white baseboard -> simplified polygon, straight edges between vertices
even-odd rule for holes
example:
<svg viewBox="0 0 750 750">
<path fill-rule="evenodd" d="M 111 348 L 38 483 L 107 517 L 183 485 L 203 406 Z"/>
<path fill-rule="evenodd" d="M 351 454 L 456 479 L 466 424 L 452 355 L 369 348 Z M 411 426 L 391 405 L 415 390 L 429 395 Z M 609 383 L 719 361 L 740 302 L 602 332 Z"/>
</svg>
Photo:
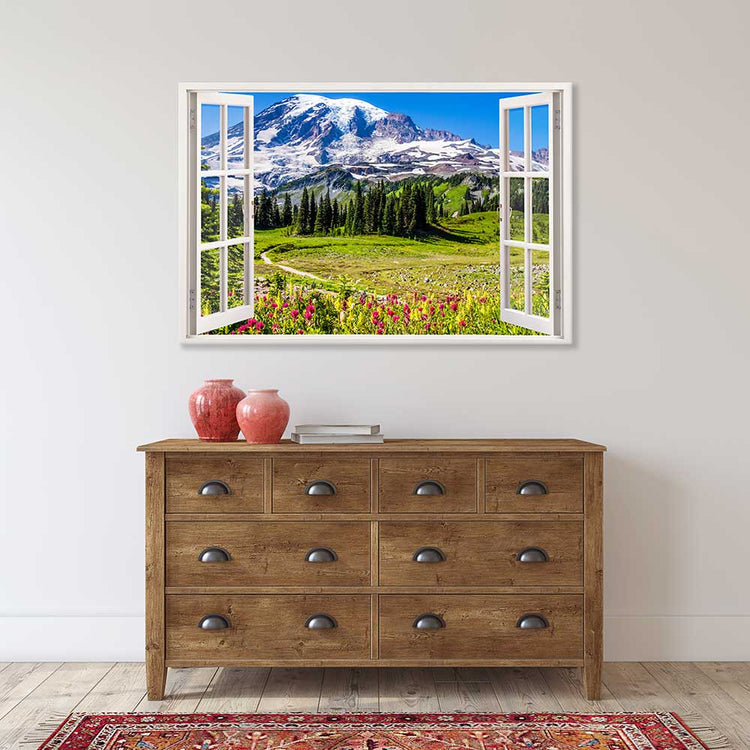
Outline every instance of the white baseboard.
<svg viewBox="0 0 750 750">
<path fill-rule="evenodd" d="M 0 617 L 0 661 L 144 661 L 145 622 L 143 616 L 49 616 L 45 617 Z"/>
<path fill-rule="evenodd" d="M 750 661 L 750 616 L 620 616 L 613 615 L 605 617 L 605 661 Z"/>
<path fill-rule="evenodd" d="M 605 661 L 750 661 L 750 617 L 738 616 L 610 616 L 605 618 Z M 0 617 L 0 661 L 143 661 L 145 620 L 142 616 L 70 617 Z"/>
</svg>

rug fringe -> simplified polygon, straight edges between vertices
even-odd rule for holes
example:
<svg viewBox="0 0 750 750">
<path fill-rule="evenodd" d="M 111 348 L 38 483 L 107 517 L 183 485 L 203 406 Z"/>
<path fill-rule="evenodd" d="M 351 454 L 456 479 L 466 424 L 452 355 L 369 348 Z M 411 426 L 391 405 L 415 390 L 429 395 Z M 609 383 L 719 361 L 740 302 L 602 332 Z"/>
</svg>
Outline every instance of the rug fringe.
<svg viewBox="0 0 750 750">
<path fill-rule="evenodd" d="M 712 725 L 706 721 L 704 717 L 698 714 L 694 714 L 678 713 L 677 715 L 689 730 L 710 750 L 733 750 L 729 739 Z"/>
<path fill-rule="evenodd" d="M 17 746 L 19 750 L 37 750 L 66 720 L 71 715 L 68 713 L 53 713 L 48 715 L 46 719 L 36 725 L 34 729 L 27 733 Z"/>
</svg>

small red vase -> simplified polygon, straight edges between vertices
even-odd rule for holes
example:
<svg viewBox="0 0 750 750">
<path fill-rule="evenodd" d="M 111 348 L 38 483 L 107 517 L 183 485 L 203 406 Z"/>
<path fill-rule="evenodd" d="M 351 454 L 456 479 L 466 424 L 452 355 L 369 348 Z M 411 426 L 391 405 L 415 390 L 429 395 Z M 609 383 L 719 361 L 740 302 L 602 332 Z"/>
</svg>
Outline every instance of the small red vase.
<svg viewBox="0 0 750 750">
<path fill-rule="evenodd" d="M 263 390 L 249 390 L 247 396 L 237 405 L 236 412 L 240 428 L 247 442 L 258 444 L 279 443 L 289 420 L 290 410 L 288 403 L 279 396 L 277 389 L 267 389 Z"/>
<path fill-rule="evenodd" d="M 194 426 L 201 441 L 212 442 L 228 442 L 237 440 L 239 432 L 239 426 L 236 415 L 237 404 L 244 398 L 245 394 L 241 389 L 234 387 L 232 379 L 211 379 L 205 381 L 204 385 L 197 389 L 189 398 L 189 412 Z"/>
</svg>

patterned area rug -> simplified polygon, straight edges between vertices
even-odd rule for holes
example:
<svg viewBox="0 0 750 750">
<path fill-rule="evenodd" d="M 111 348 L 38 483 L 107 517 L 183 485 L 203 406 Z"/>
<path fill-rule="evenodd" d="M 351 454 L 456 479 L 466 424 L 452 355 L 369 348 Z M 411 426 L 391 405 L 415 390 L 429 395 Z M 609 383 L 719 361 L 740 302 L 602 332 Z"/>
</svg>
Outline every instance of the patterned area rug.
<svg viewBox="0 0 750 750">
<path fill-rule="evenodd" d="M 45 750 L 570 750 L 697 750 L 726 746 L 712 742 L 706 744 L 674 713 L 620 713 L 616 714 L 359 714 L 355 715 L 257 714 L 76 714 L 69 716 L 39 748 Z"/>
</svg>

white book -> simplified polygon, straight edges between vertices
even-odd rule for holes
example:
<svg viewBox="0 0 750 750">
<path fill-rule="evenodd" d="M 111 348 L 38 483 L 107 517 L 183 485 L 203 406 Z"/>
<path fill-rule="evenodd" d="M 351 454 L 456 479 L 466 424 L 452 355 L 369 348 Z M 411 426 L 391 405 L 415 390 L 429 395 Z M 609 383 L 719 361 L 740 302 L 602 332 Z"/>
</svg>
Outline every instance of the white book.
<svg viewBox="0 0 750 750">
<path fill-rule="evenodd" d="M 295 426 L 295 432 L 300 435 L 314 434 L 317 435 L 375 435 L 381 432 L 380 425 L 345 425 L 305 424 Z"/>
<path fill-rule="evenodd" d="M 291 441 L 301 444 L 352 444 L 375 443 L 384 443 L 384 438 L 382 434 L 355 435 L 349 434 L 312 434 L 314 433 L 300 434 L 294 431 L 291 435 Z"/>
</svg>

